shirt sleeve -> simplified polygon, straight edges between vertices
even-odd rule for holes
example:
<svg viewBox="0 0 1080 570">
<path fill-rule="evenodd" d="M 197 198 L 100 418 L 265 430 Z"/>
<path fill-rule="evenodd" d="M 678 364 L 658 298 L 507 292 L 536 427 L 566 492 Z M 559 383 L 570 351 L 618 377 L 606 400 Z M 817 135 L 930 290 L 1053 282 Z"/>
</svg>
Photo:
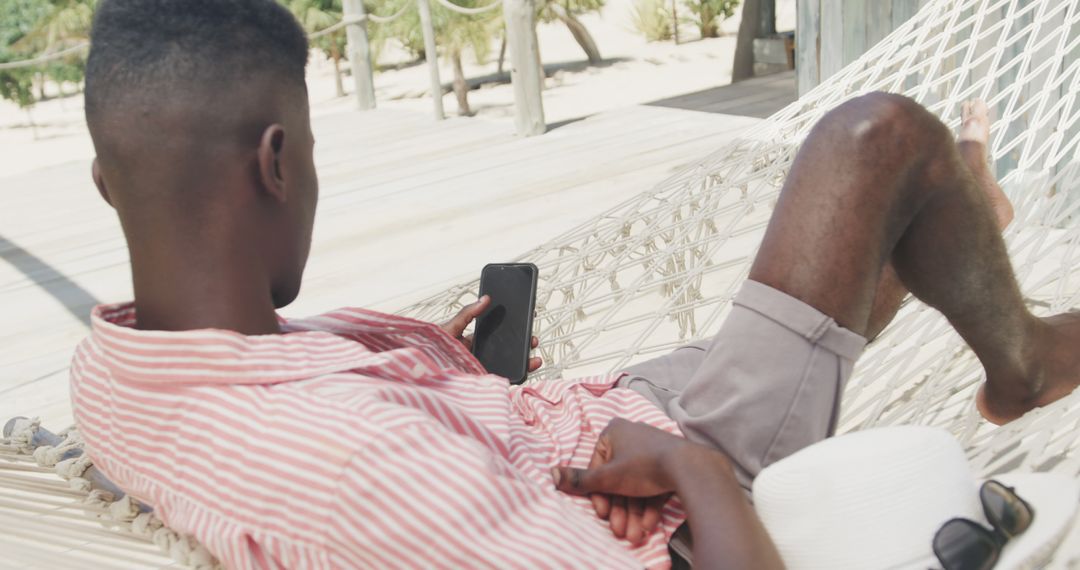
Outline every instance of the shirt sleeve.
<svg viewBox="0 0 1080 570">
<path fill-rule="evenodd" d="M 389 432 L 386 437 L 358 452 L 345 468 L 339 488 L 340 499 L 333 516 L 327 550 L 331 566 L 363 568 L 411 567 L 483 568 L 642 568 L 641 564 L 617 542 L 604 522 L 586 515 L 550 485 L 541 485 L 515 470 L 508 461 L 477 442 L 431 424 L 422 423 Z"/>
</svg>

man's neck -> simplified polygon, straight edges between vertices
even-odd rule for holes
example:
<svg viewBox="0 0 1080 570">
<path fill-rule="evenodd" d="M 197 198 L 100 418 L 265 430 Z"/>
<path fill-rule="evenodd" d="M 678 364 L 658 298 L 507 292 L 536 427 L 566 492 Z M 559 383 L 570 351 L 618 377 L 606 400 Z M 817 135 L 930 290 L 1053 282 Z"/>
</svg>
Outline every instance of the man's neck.
<svg viewBox="0 0 1080 570">
<path fill-rule="evenodd" d="M 137 326 L 141 330 L 190 330 L 211 328 L 229 330 L 249 335 L 280 333 L 269 282 L 251 256 L 229 259 L 221 257 L 214 261 L 211 247 L 186 246 L 178 248 L 155 247 L 153 252 L 131 252 Z M 190 252 L 206 252 L 194 255 Z"/>
</svg>

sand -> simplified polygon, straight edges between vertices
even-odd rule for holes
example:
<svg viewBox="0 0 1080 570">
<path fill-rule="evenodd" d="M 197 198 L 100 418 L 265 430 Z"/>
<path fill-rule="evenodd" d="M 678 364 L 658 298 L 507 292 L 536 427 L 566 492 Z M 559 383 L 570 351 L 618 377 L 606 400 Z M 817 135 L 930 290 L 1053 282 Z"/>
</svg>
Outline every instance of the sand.
<svg viewBox="0 0 1080 570">
<path fill-rule="evenodd" d="M 542 60 L 550 75 L 544 95 L 545 114 L 549 124 L 714 87 L 729 84 L 739 15 L 722 22 L 723 37 L 699 40 L 693 25 L 683 24 L 680 28 L 683 43 L 675 45 L 673 41 L 648 42 L 633 30 L 631 17 L 633 0 L 609 0 L 600 14 L 585 14 L 581 19 L 593 35 L 606 62 L 598 67 L 586 67 L 584 55 L 562 23 L 540 24 L 538 30 Z M 82 97 L 76 95 L 40 102 L 28 112 L 3 99 L 0 106 L 0 178 L 74 160 L 93 158 L 93 148 L 83 121 Z M 378 72 L 374 78 L 378 107 L 432 113 L 428 75 L 424 64 Z M 353 97 L 336 97 L 332 63 L 314 51 L 307 78 L 315 117 L 352 109 L 355 104 Z M 505 84 L 486 84 L 470 93 L 470 105 L 480 119 L 512 121 L 513 105 L 512 86 Z M 474 58 L 465 57 L 465 72 L 468 79 L 495 75 L 498 46 L 494 47 L 491 60 L 479 65 Z M 778 30 L 794 30 L 795 0 L 778 0 Z M 408 62 L 408 56 L 391 45 L 384 49 L 378 65 L 387 66 Z M 442 99 L 448 115 L 457 115 L 456 98 L 446 93 Z M 440 61 L 442 83 L 449 85 L 453 75 L 447 61 Z M 351 92 L 351 80 L 345 77 L 346 90 Z"/>
</svg>

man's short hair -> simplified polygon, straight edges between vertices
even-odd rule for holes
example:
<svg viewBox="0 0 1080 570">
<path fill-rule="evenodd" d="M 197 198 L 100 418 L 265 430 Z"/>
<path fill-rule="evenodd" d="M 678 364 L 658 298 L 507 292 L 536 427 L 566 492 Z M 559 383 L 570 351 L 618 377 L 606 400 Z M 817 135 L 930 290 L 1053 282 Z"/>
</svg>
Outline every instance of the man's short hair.
<svg viewBox="0 0 1080 570">
<path fill-rule="evenodd" d="M 91 33 L 91 48 L 86 67 L 85 104 L 87 119 L 92 129 L 97 118 L 112 109 L 129 110 L 205 89 L 227 91 L 231 86 L 262 74 L 273 74 L 275 78 L 304 88 L 304 76 L 309 46 L 304 32 L 290 12 L 273 0 L 102 0 L 98 5 Z"/>
</svg>

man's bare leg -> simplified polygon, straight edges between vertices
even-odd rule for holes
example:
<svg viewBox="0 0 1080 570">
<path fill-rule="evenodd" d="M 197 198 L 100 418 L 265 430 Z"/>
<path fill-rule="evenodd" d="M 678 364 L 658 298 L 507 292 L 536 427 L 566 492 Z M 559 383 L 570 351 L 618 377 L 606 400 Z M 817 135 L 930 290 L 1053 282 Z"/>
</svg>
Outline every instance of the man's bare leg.
<svg viewBox="0 0 1080 570">
<path fill-rule="evenodd" d="M 985 102 L 979 99 L 963 102 L 961 113 L 963 121 L 958 132 L 957 147 L 962 158 L 987 196 L 1000 229 L 1004 230 L 1014 218 L 1013 206 L 998 184 L 988 162 L 988 148 L 992 118 Z"/>
<path fill-rule="evenodd" d="M 1039 320 L 1027 310 L 1012 270 L 992 204 L 945 126 L 917 103 L 899 96 L 876 93 L 850 101 L 828 114 L 813 130 L 795 160 L 749 277 L 790 294 L 834 318 L 840 325 L 866 336 L 882 272 L 890 261 L 903 285 L 921 300 L 942 312 L 974 351 L 986 370 L 987 380 L 978 402 L 980 411 L 987 419 L 1001 424 L 1067 395 L 1080 383 L 1080 320 L 1074 314 Z"/>
<path fill-rule="evenodd" d="M 1004 230 L 1012 220 L 1014 214 L 1012 204 L 1001 189 L 989 168 L 987 147 L 989 142 L 991 120 L 988 107 L 982 100 L 976 99 L 963 102 L 961 111 L 962 121 L 957 137 L 957 148 L 961 157 L 986 195 L 995 213 L 999 229 Z M 908 292 L 901 282 L 890 262 L 884 268 L 881 275 L 865 337 L 872 340 L 893 320 Z"/>
</svg>

